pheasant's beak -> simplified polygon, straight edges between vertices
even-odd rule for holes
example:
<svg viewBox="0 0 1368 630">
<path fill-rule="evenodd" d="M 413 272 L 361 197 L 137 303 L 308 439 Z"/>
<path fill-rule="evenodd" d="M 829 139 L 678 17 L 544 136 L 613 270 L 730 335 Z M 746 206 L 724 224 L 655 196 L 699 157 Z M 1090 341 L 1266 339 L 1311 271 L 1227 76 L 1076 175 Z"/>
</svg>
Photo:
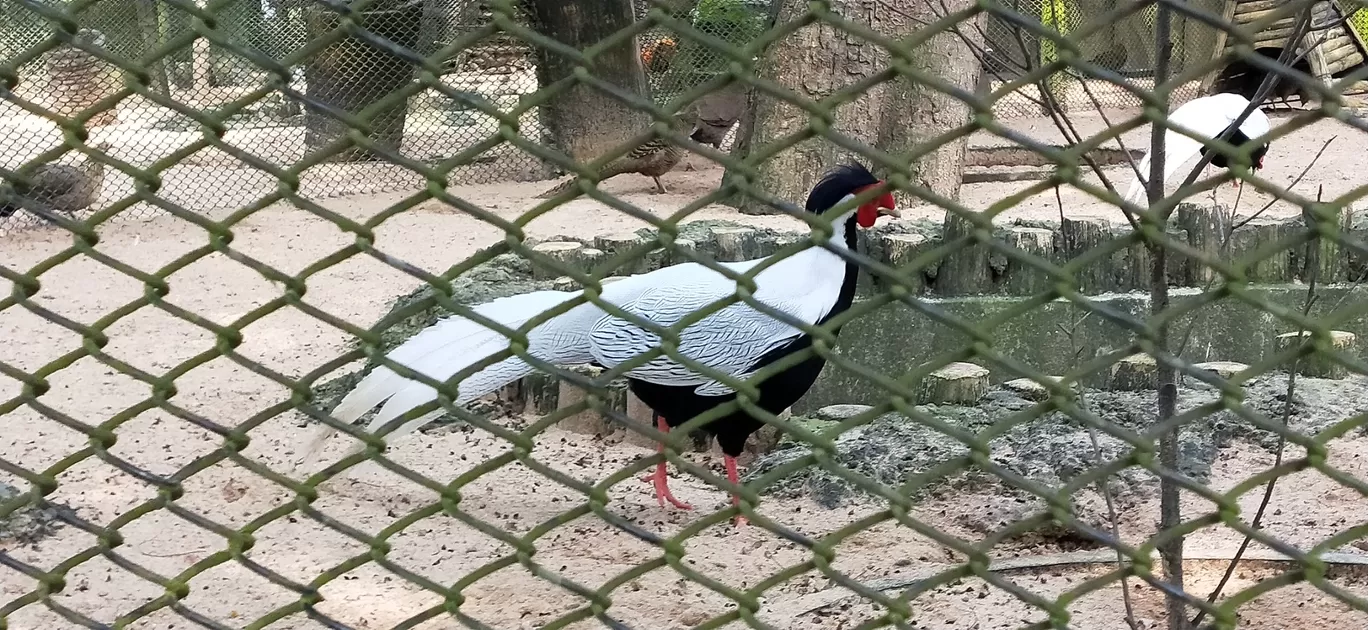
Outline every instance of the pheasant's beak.
<svg viewBox="0 0 1368 630">
<path fill-rule="evenodd" d="M 862 205 L 857 209 L 856 220 L 858 225 L 863 228 L 869 228 L 873 226 L 880 215 L 892 216 L 896 218 L 901 216 L 896 208 L 893 196 L 889 191 Z"/>
</svg>

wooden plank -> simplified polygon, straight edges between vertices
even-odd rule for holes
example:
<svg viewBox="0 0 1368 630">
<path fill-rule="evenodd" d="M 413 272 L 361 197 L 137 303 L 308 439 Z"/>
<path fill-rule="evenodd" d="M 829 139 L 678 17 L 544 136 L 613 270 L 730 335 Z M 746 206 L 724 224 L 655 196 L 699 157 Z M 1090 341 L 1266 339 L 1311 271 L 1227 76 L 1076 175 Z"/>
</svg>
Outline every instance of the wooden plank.
<svg viewBox="0 0 1368 630">
<path fill-rule="evenodd" d="M 1235 14 L 1244 14 L 1252 12 L 1261 12 L 1277 8 L 1285 5 L 1287 0 L 1252 0 L 1237 3 L 1234 10 Z"/>
<path fill-rule="evenodd" d="M 1357 50 L 1336 60 L 1327 63 L 1327 70 L 1330 75 L 1337 74 L 1356 67 L 1364 63 L 1364 57 Z"/>
<path fill-rule="evenodd" d="M 1237 24 L 1244 26 L 1268 18 L 1280 9 L 1271 9 L 1244 13 L 1235 15 Z M 1273 29 L 1286 28 L 1290 29 L 1294 25 L 1296 18 L 1295 14 L 1292 16 L 1285 16 L 1265 26 L 1261 32 Z"/>
<path fill-rule="evenodd" d="M 1201 84 L 1202 94 L 1210 93 L 1216 79 L 1225 66 L 1223 65 L 1214 68 L 1203 77 Z M 1233 13 L 1238 5 L 1237 0 L 1226 0 L 1223 9 L 1223 22 L 1227 24 L 1233 24 Z M 1224 29 L 1216 29 L 1216 37 L 1213 50 L 1225 52 L 1228 34 Z M 1259 0 L 1263 1 L 1273 1 L 1271 0 Z"/>
</svg>

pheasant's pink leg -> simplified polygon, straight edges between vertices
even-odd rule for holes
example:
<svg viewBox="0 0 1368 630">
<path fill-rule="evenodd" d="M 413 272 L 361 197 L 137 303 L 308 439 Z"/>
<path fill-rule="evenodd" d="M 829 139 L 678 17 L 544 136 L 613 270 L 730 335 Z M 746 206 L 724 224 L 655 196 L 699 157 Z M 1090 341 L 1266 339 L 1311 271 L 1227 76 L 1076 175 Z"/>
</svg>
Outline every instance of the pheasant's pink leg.
<svg viewBox="0 0 1368 630">
<path fill-rule="evenodd" d="M 666 501 L 678 509 L 691 510 L 692 506 L 675 498 L 669 490 L 667 480 L 667 462 L 663 460 L 658 463 L 654 474 L 648 477 L 653 483 L 657 498 L 661 508 L 665 507 Z M 663 433 L 669 434 L 670 429 L 664 418 L 658 414 L 655 414 L 658 429 Z M 663 442 L 658 445 L 658 452 L 664 453 L 665 446 Z"/>
<path fill-rule="evenodd" d="M 739 485 L 739 477 L 736 459 L 731 456 L 724 455 L 724 464 L 728 480 L 735 485 Z M 747 524 L 746 518 L 741 515 L 737 515 L 735 519 L 735 525 L 739 527 Z M 732 494 L 732 501 L 733 505 L 740 505 L 740 498 L 738 495 Z"/>
</svg>

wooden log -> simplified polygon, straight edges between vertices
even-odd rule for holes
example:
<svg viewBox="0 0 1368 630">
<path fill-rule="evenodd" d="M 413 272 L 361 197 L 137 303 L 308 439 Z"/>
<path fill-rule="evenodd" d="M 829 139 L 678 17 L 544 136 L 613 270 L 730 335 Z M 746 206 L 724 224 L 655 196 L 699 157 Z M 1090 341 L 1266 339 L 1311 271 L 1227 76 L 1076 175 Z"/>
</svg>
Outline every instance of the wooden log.
<svg viewBox="0 0 1368 630">
<path fill-rule="evenodd" d="M 717 262 L 736 262 L 755 259 L 762 257 L 759 239 L 760 234 L 756 229 L 745 227 L 718 227 L 713 230 L 713 235 L 716 242 Z"/>
<path fill-rule="evenodd" d="M 1124 358 L 1111 366 L 1108 389 L 1120 391 L 1140 391 L 1157 389 L 1157 363 L 1153 356 L 1146 354 L 1136 354 Z"/>
<path fill-rule="evenodd" d="M 1347 34 L 1343 34 L 1327 41 L 1321 46 L 1328 61 L 1336 61 L 1345 56 L 1359 54 L 1361 59 L 1361 53 L 1356 44 Z"/>
<path fill-rule="evenodd" d="M 922 404 L 960 404 L 967 405 L 975 403 L 989 390 L 989 370 L 973 363 L 955 362 L 929 373 L 920 384 L 917 403 Z"/>
<path fill-rule="evenodd" d="M 1277 8 L 1286 4 L 1286 0 L 1250 0 L 1236 3 L 1235 8 L 1235 14 L 1238 15 L 1244 13 L 1266 11 Z"/>
<path fill-rule="evenodd" d="M 1281 50 L 1283 46 L 1287 43 L 1287 39 L 1292 35 L 1294 25 L 1290 19 L 1281 20 L 1272 27 L 1261 31 L 1255 36 L 1255 46 L 1261 48 L 1271 48 Z"/>
<path fill-rule="evenodd" d="M 1087 217 L 1077 218 L 1065 217 L 1061 223 L 1058 247 L 1063 261 L 1070 261 L 1100 246 L 1112 238 L 1111 225 L 1103 219 Z M 1086 293 L 1096 293 L 1110 290 L 1102 264 L 1086 265 L 1075 273 L 1079 289 Z"/>
<path fill-rule="evenodd" d="M 1339 379 L 1347 378 L 1350 374 L 1347 368 L 1331 359 L 1327 354 L 1318 351 L 1302 355 L 1296 360 L 1296 370 L 1299 375 L 1316 378 Z M 1344 331 L 1330 331 L 1330 346 L 1335 352 L 1351 352 L 1356 344 L 1356 334 Z M 1309 331 L 1282 333 L 1275 338 L 1275 350 L 1282 351 L 1300 343 L 1303 339 L 1312 335 Z"/>
<path fill-rule="evenodd" d="M 1345 53 L 1338 57 L 1333 59 L 1328 59 L 1325 68 L 1326 75 L 1335 75 L 1361 65 L 1365 58 L 1356 50 Z"/>
<path fill-rule="evenodd" d="M 640 427 L 648 427 L 653 426 L 654 418 L 653 410 L 643 402 L 633 393 L 629 390 L 626 395 L 626 414 L 633 423 Z M 624 439 L 627 443 L 648 448 L 656 447 L 656 442 L 645 434 L 629 429 L 626 432 Z"/>
<path fill-rule="evenodd" d="M 1284 247 L 1275 251 L 1261 251 L 1276 243 L 1287 235 L 1287 231 L 1282 224 L 1261 222 L 1248 224 L 1237 229 L 1231 235 L 1227 258 L 1231 263 L 1237 266 L 1244 265 L 1247 277 L 1251 282 L 1270 283 L 1280 283 L 1292 280 L 1290 248 Z"/>
<path fill-rule="evenodd" d="M 899 271 L 905 278 L 904 286 L 909 290 L 916 293 L 922 293 L 927 285 L 927 269 L 939 266 L 940 261 L 930 261 L 922 269 L 913 270 L 908 266 L 915 258 L 937 244 L 921 233 L 883 234 L 879 239 L 880 261 Z M 878 278 L 874 285 L 881 288 L 887 288 L 893 282 L 886 278 Z"/>
<path fill-rule="evenodd" d="M 555 376 L 538 371 L 534 372 L 518 381 L 518 394 L 522 401 L 522 409 L 524 413 L 540 416 L 544 416 L 556 410 L 559 404 L 560 380 Z"/>
<path fill-rule="evenodd" d="M 672 248 L 666 250 L 667 261 L 670 265 L 688 262 L 693 262 L 693 260 L 684 254 L 685 252 L 694 253 L 699 251 L 698 244 L 695 240 L 691 239 L 677 238 L 674 242 Z"/>
<path fill-rule="evenodd" d="M 611 275 L 628 275 L 644 273 L 663 267 L 667 257 L 665 251 L 655 242 L 656 247 L 646 252 L 635 255 L 629 260 L 624 261 L 611 271 Z M 594 248 L 603 252 L 605 260 L 644 246 L 653 239 L 637 234 L 627 234 L 625 235 L 611 235 L 599 236 L 594 239 Z"/>
<path fill-rule="evenodd" d="M 1211 259 L 1224 259 L 1223 250 L 1227 232 L 1232 228 L 1232 215 L 1224 206 L 1183 203 L 1176 208 L 1176 224 L 1186 231 L 1188 244 L 1193 248 L 1202 252 Z M 1188 258 L 1187 273 L 1183 281 L 1190 286 L 1204 286 L 1219 275 L 1206 263 L 1196 259 Z"/>
<path fill-rule="evenodd" d="M 544 255 L 556 262 L 562 268 L 534 261 L 533 266 L 533 279 L 550 280 L 565 275 L 563 268 L 568 268 L 587 273 L 599 262 L 603 259 L 603 251 L 588 247 L 578 242 L 562 241 L 552 241 L 538 244 L 531 248 L 534 252 Z"/>
<path fill-rule="evenodd" d="M 598 409 L 591 407 L 560 420 L 556 425 L 561 429 L 582 434 L 603 436 L 613 432 L 617 428 L 614 422 Z M 589 397 L 589 391 L 568 380 L 560 380 L 559 387 L 557 409 L 563 409 L 581 403 Z M 605 386 L 599 393 L 606 398 L 607 408 L 626 413 L 626 382 L 619 380 Z M 598 379 L 602 374 L 602 368 L 586 365 L 573 367 L 572 371 L 591 379 Z"/>
<path fill-rule="evenodd" d="M 939 295 L 947 296 L 970 295 L 989 293 L 992 288 L 992 277 L 988 259 L 990 250 L 987 245 L 970 241 L 969 243 L 957 248 L 942 260 L 932 289 Z M 948 243 L 960 239 L 974 231 L 976 227 L 967 219 L 952 212 L 946 212 L 943 242 Z"/>
<path fill-rule="evenodd" d="M 1341 276 L 1348 257 L 1348 252 L 1341 253 L 1338 243 L 1331 239 L 1318 238 L 1292 249 L 1289 254 L 1289 261 L 1292 277 L 1306 283 L 1310 283 L 1313 268 L 1315 269 L 1317 282 L 1323 284 L 1334 282 Z M 1315 228 L 1308 224 L 1305 217 L 1294 217 L 1283 222 L 1284 236 Z M 1347 209 L 1342 209 L 1337 223 L 1341 230 L 1349 230 L 1351 223 L 1351 217 Z"/>
<path fill-rule="evenodd" d="M 1038 266 L 997 253 L 990 257 L 990 266 L 997 276 L 997 283 L 1004 293 L 1014 295 L 1035 295 L 1050 289 L 1054 282 L 1050 276 Z M 1006 230 L 1003 238 L 1007 245 L 1043 262 L 1051 262 L 1054 257 L 1056 236 L 1055 232 L 1049 229 L 1023 226 L 1012 226 Z"/>
</svg>

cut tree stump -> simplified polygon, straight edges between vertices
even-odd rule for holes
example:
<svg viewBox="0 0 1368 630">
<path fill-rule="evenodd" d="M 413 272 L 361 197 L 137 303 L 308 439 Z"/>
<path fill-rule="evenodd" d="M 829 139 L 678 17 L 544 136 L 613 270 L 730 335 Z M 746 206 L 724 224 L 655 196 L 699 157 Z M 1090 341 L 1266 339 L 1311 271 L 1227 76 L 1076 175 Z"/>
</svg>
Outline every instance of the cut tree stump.
<svg viewBox="0 0 1368 630">
<path fill-rule="evenodd" d="M 758 230 L 746 227 L 717 227 L 712 230 L 716 246 L 716 261 L 721 262 L 738 262 L 762 257 Z"/>
<path fill-rule="evenodd" d="M 1111 367 L 1109 389 L 1120 391 L 1136 391 L 1151 390 L 1157 388 L 1157 363 L 1154 357 L 1147 354 L 1135 354 L 1122 359 Z"/>
<path fill-rule="evenodd" d="M 879 241 L 882 261 L 908 277 L 905 288 L 914 293 L 921 293 L 925 288 L 928 275 L 934 277 L 941 261 L 931 261 L 913 273 L 908 266 L 910 262 L 937 243 L 920 233 L 896 233 L 883 235 Z M 880 277 L 873 283 L 877 286 L 888 286 L 890 279 Z"/>
<path fill-rule="evenodd" d="M 518 381 L 519 395 L 522 400 L 523 412 L 540 416 L 544 416 L 556 410 L 559 402 L 560 380 L 554 376 L 538 371 L 536 371 Z"/>
<path fill-rule="evenodd" d="M 651 427 L 654 421 L 652 409 L 643 402 L 633 393 L 629 390 L 626 394 L 626 414 L 633 423 L 642 427 Z M 653 449 L 657 443 L 647 435 L 628 428 L 624 441 L 630 444 Z"/>
<path fill-rule="evenodd" d="M 577 433 L 602 436 L 611 433 L 614 429 L 614 423 L 599 410 L 591 407 L 560 420 L 556 425 L 561 429 Z M 562 409 L 581 403 L 587 398 L 588 392 L 571 382 L 562 380 L 559 385 L 557 408 Z M 626 382 L 619 379 L 606 387 L 607 404 L 610 408 L 626 413 Z M 598 379 L 604 371 L 600 368 L 588 365 L 573 367 L 572 371 L 592 379 Z"/>
<path fill-rule="evenodd" d="M 582 272 L 588 272 L 599 262 L 603 259 L 604 255 L 601 250 L 588 247 L 580 243 L 567 241 L 553 241 L 538 244 L 532 247 L 532 251 L 545 256 L 555 261 L 559 266 Z M 534 261 L 533 266 L 533 278 L 541 280 L 552 280 L 565 275 L 563 269 L 558 269 L 552 266 Z"/>
<path fill-rule="evenodd" d="M 988 391 L 990 371 L 973 363 L 956 362 L 934 371 L 922 380 L 918 393 L 918 404 L 974 404 Z"/>
<path fill-rule="evenodd" d="M 1176 213 L 1176 224 L 1186 230 L 1189 246 L 1216 260 L 1221 257 L 1227 233 L 1233 226 L 1231 212 L 1223 206 L 1202 205 L 1191 203 L 1183 203 L 1178 206 Z M 1202 286 L 1219 276 L 1210 266 L 1200 260 L 1190 259 L 1188 267 L 1188 277 L 1183 280 L 1194 286 Z"/>
<path fill-rule="evenodd" d="M 1299 375 L 1316 378 L 1341 379 L 1348 377 L 1350 373 L 1347 368 L 1331 359 L 1326 353 L 1314 352 L 1295 359 L 1296 370 Z M 1356 342 L 1356 334 L 1344 331 L 1330 331 L 1330 345 L 1333 350 L 1343 352 L 1351 350 Z M 1282 333 L 1275 338 L 1275 349 L 1280 352 L 1298 344 L 1302 338 L 1312 336 L 1309 331 Z"/>
<path fill-rule="evenodd" d="M 1014 259 L 1010 259 L 997 251 L 990 256 L 989 264 L 998 280 L 999 285 L 1005 293 L 1016 295 L 1034 295 L 1048 290 L 1052 284 L 1050 276 L 1038 266 Z M 1054 256 L 1055 244 L 1055 232 L 1048 229 L 1024 226 L 1011 226 L 1004 235 L 1006 244 L 1044 262 L 1051 262 Z"/>
</svg>

